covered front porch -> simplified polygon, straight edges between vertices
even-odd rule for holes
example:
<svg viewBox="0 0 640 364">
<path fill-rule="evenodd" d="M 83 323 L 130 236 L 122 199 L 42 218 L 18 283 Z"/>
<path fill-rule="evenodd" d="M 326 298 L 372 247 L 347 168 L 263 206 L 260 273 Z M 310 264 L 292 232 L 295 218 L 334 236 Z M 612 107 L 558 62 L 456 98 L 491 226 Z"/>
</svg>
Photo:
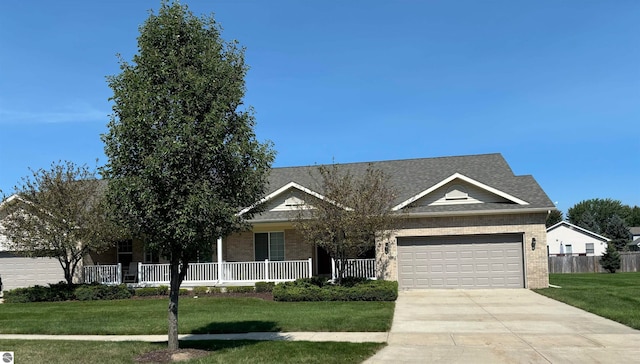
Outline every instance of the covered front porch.
<svg viewBox="0 0 640 364">
<path fill-rule="evenodd" d="M 313 276 L 313 269 L 312 258 L 306 260 L 230 262 L 190 263 L 182 287 L 208 286 L 253 285 L 258 281 L 275 282 L 282 282 L 291 281 L 301 278 L 309 278 Z M 121 263 L 110 265 L 89 265 L 83 267 L 83 283 L 117 284 L 129 283 L 141 286 L 156 286 L 169 284 L 170 270 L 168 263 L 150 264 L 139 262 L 124 270 Z M 347 261 L 346 276 L 362 277 L 376 280 L 376 264 L 375 259 L 351 259 Z M 336 279 L 339 263 L 332 260 L 331 279 Z"/>
</svg>

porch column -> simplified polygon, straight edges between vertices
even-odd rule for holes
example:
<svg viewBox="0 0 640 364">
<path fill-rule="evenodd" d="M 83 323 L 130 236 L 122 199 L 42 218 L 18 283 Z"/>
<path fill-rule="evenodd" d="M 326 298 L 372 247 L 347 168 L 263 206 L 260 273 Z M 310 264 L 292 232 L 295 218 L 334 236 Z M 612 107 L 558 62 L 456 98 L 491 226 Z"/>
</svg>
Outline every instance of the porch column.
<svg viewBox="0 0 640 364">
<path fill-rule="evenodd" d="M 222 269 L 222 239 L 220 236 L 217 240 L 217 255 L 218 267 L 217 265 L 218 273 L 218 282 L 222 282 L 223 279 L 222 274 L 223 270 Z"/>
</svg>

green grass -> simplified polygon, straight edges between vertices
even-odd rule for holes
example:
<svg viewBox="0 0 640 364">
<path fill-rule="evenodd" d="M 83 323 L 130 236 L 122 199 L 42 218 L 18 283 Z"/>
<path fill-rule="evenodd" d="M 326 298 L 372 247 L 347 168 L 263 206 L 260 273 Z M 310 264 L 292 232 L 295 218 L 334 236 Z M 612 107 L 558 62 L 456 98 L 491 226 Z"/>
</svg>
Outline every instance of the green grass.
<svg viewBox="0 0 640 364">
<path fill-rule="evenodd" d="M 548 288 L 535 291 L 546 296 L 618 322 L 636 329 L 640 329 L 640 273 L 589 273 L 585 274 L 550 274 L 550 283 L 563 288 Z"/>
<path fill-rule="evenodd" d="M 312 342 L 254 341 L 190 341 L 181 343 L 181 348 L 194 348 L 210 351 L 209 356 L 184 362 L 182 363 L 330 363 L 360 363 L 384 346 L 384 344 L 372 343 L 348 343 L 330 342 L 316 343 Z M 0 340 L 0 351 L 14 351 L 16 363 L 73 363 L 77 364 L 92 363 L 130 363 L 139 355 L 143 353 L 167 348 L 165 343 L 125 342 L 44 341 L 22 340 Z"/>
<path fill-rule="evenodd" d="M 389 331 L 393 316 L 394 302 L 277 302 L 251 298 L 198 298 L 184 297 L 179 300 L 179 331 L 184 334 L 298 331 Z M 100 335 L 166 334 L 168 299 L 131 300 L 6 304 L 0 305 L 0 333 L 45 334 L 96 334 Z"/>
</svg>

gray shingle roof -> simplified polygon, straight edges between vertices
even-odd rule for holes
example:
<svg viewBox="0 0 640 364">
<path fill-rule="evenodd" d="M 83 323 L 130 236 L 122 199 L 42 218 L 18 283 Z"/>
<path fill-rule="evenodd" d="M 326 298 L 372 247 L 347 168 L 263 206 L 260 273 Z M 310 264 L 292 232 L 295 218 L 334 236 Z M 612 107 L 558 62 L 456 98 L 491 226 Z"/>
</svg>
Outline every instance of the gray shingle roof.
<svg viewBox="0 0 640 364">
<path fill-rule="evenodd" d="M 500 153 L 478 155 L 443 157 L 341 164 L 337 166 L 350 172 L 357 176 L 363 174 L 369 165 L 382 171 L 390 177 L 390 182 L 398 193 L 396 205 L 413 197 L 441 182 L 454 174 L 458 173 L 529 203 L 529 205 L 486 203 L 482 204 L 447 205 L 443 206 L 424 206 L 417 209 L 412 209 L 411 213 L 452 213 L 464 211 L 479 211 L 546 209 L 552 210 L 556 207 L 531 175 L 515 176 L 507 163 Z M 314 179 L 311 173 L 318 171 L 316 166 L 272 168 L 267 196 L 293 181 L 316 192 L 321 193 L 319 181 Z M 289 216 L 284 212 L 265 212 L 254 217 L 253 221 L 278 220 L 286 220 Z"/>
</svg>

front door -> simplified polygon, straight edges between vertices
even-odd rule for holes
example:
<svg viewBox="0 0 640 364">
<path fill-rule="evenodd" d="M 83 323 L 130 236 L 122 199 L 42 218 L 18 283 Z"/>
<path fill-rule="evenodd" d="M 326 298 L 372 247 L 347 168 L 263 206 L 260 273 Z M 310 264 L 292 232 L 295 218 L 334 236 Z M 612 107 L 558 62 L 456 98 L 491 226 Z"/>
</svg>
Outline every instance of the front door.
<svg viewBox="0 0 640 364">
<path fill-rule="evenodd" d="M 317 269 L 317 275 L 327 276 L 331 276 L 332 270 L 331 262 L 331 258 L 329 254 L 325 249 L 320 247 L 316 247 Z"/>
</svg>

